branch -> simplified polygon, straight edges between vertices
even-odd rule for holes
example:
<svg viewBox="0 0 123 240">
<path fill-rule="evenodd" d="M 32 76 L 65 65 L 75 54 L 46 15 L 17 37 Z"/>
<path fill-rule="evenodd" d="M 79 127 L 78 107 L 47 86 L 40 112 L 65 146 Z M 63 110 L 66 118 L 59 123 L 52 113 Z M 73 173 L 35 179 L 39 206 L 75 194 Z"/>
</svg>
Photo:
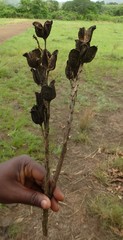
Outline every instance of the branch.
<svg viewBox="0 0 123 240">
<path fill-rule="evenodd" d="M 80 69 L 79 72 L 76 78 L 72 80 L 71 80 L 70 84 L 71 82 L 71 90 L 70 101 L 69 110 L 69 114 L 66 126 L 64 135 L 62 148 L 61 153 L 56 169 L 55 173 L 53 177 L 53 181 L 52 186 L 50 190 L 50 194 L 52 194 L 53 190 L 55 187 L 58 180 L 58 178 L 60 174 L 60 173 L 64 160 L 67 149 L 67 145 L 69 138 L 69 136 L 70 132 L 73 119 L 73 116 L 74 110 L 77 94 L 79 83 L 79 75 L 81 71 Z"/>
<path fill-rule="evenodd" d="M 45 170 L 46 168 L 45 184 L 44 189 L 45 195 L 49 196 L 49 188 L 50 172 L 49 155 L 49 127 L 50 111 L 50 102 L 45 101 L 46 112 L 45 113 L 44 130 L 45 149 Z M 44 239 L 48 236 L 48 211 L 46 208 L 44 211 L 43 209 L 43 214 L 42 227 Z"/>
<path fill-rule="evenodd" d="M 33 36 L 33 37 L 36 41 L 39 49 L 42 51 L 41 46 L 40 48 L 40 44 L 37 37 L 34 35 Z"/>
</svg>

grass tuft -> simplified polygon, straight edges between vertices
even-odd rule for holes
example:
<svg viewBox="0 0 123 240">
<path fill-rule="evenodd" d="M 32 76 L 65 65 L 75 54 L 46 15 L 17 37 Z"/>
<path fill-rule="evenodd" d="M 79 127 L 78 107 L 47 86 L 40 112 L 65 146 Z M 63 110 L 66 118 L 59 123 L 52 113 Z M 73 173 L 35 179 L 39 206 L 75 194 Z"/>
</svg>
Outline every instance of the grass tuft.
<svg viewBox="0 0 123 240">
<path fill-rule="evenodd" d="M 88 129 L 93 120 L 95 114 L 93 109 L 91 108 L 86 108 L 83 113 L 82 117 L 81 117 L 79 125 L 80 125 L 80 130 L 82 131 Z"/>
<path fill-rule="evenodd" d="M 100 168 L 99 168 L 94 172 L 94 176 L 98 179 L 98 181 L 101 183 L 105 186 L 107 186 L 109 178 L 108 179 L 108 175 L 107 172 L 103 170 Z"/>
<path fill-rule="evenodd" d="M 123 229 L 123 209 L 122 204 L 119 199 L 115 196 L 103 194 L 96 197 L 96 198 L 90 201 L 89 206 L 90 211 L 92 215 L 97 215 L 95 216 L 99 217 L 100 221 L 102 221 L 104 227 L 107 227 L 105 228 L 112 226 L 112 227 L 116 227 L 119 229 Z"/>
<path fill-rule="evenodd" d="M 83 132 L 78 132 L 73 138 L 74 142 L 77 143 L 81 143 L 88 144 L 90 141 L 90 139 L 87 131 L 85 130 L 81 131 Z"/>
<path fill-rule="evenodd" d="M 16 224 L 12 224 L 14 225 L 9 226 L 8 233 L 8 237 L 11 239 L 15 239 L 17 236 L 21 231 L 20 227 Z"/>
<path fill-rule="evenodd" d="M 119 157 L 117 158 L 113 161 L 111 165 L 112 165 L 113 168 L 117 168 L 118 170 L 123 172 L 123 157 Z"/>
</svg>

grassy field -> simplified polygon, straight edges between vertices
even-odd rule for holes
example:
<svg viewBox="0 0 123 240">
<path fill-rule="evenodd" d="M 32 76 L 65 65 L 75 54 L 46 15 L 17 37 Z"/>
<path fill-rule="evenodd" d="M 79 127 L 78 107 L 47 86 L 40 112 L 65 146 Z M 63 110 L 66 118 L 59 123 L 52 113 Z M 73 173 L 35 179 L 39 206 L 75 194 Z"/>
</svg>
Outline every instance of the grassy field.
<svg viewBox="0 0 123 240">
<path fill-rule="evenodd" d="M 22 19 L 14 18 L 16 19 L 10 18 L 0 18 L 0 25 L 4 25 L 8 24 L 13 23 L 25 22 L 26 20 L 29 21 L 29 19 Z"/>
<path fill-rule="evenodd" d="M 1 61 L 0 66 L 0 82 L 1 86 L 0 91 L 1 91 L 0 96 L 1 107 L 0 112 L 0 129 L 2 138 L 1 145 L 1 153 L 0 160 L 2 161 L 16 154 L 21 154 L 22 152 L 26 152 L 37 157 L 38 150 L 40 149 L 40 137 L 35 135 L 34 130 L 37 131 L 31 121 L 29 112 L 31 107 L 35 102 L 34 93 L 37 88 L 33 82 L 31 75 L 24 57 L 22 55 L 36 47 L 36 43 L 33 39 L 32 36 L 34 32 L 33 28 L 18 36 L 14 37 L 8 41 L 5 42 L 0 50 Z M 122 28 L 122 24 L 107 23 L 97 22 L 93 22 L 97 27 L 93 37 L 93 44 L 98 46 L 98 52 L 95 60 L 90 64 L 85 66 L 83 76 L 85 83 L 80 86 L 81 89 L 78 94 L 78 99 L 79 103 L 77 106 L 78 110 L 79 107 L 85 105 L 89 106 L 94 104 L 96 111 L 100 111 L 104 109 L 110 110 L 114 110 L 118 107 L 118 103 L 112 100 L 107 92 L 108 84 L 106 77 L 117 79 L 122 76 L 123 62 L 123 48 L 122 44 L 123 34 L 121 30 Z M 48 40 L 48 48 L 51 52 L 57 48 L 59 51 L 57 67 L 52 77 L 56 79 L 56 85 L 58 89 L 59 83 L 65 84 L 66 83 L 69 88 L 64 72 L 66 60 L 70 49 L 74 48 L 74 39 L 76 39 L 79 27 L 85 26 L 87 28 L 92 25 L 92 22 L 67 22 L 54 21 L 52 32 Z M 117 94 L 122 95 L 122 88 Z M 41 39 L 41 46 L 43 49 L 43 42 Z M 90 102 L 90 95 L 94 96 L 93 97 Z M 61 95 L 65 95 L 64 90 Z M 117 93 L 111 92 L 112 95 Z"/>
<path fill-rule="evenodd" d="M 87 151 L 93 152 L 93 150 L 101 145 L 103 140 L 105 144 L 111 148 L 122 150 L 122 142 L 117 142 L 109 130 L 109 127 L 120 119 L 115 116 L 123 116 L 122 108 L 123 100 L 123 37 L 122 24 L 118 23 L 104 22 L 64 21 L 54 21 L 52 30 L 48 40 L 47 49 L 51 52 L 58 48 L 59 51 L 56 70 L 51 73 L 50 78 L 56 80 L 57 98 L 52 102 L 51 123 L 50 132 L 51 130 L 51 139 L 50 150 L 54 157 L 58 157 L 60 150 L 60 143 L 63 136 L 57 136 L 58 129 L 65 124 L 68 110 L 69 96 L 70 89 L 68 80 L 66 79 L 64 71 L 68 54 L 71 49 L 74 48 L 79 28 L 83 26 L 87 28 L 95 24 L 97 28 L 93 35 L 92 45 L 98 46 L 98 51 L 94 60 L 89 64 L 84 65 L 84 67 L 81 78 L 75 112 L 75 119 L 73 124 L 74 128 L 72 132 L 71 145 L 75 150 L 77 146 L 84 149 L 82 155 Z M 32 76 L 25 59 L 23 53 L 28 52 L 37 47 L 35 40 L 32 37 L 34 31 L 33 27 L 22 34 L 12 38 L 1 45 L 0 52 L 0 105 L 0 162 L 4 161 L 16 155 L 23 154 L 29 154 L 38 161 L 42 161 L 44 157 L 43 141 L 41 138 L 40 128 L 32 123 L 30 115 L 30 109 L 35 103 L 35 91 L 39 91 L 39 89 L 32 80 Z M 89 206 L 93 215 L 95 215 L 106 221 L 106 225 L 113 225 L 114 228 L 118 227 L 123 228 L 123 222 L 121 214 L 123 210 L 120 202 L 119 206 L 115 197 L 112 204 L 112 198 L 107 200 L 107 194 L 105 200 L 113 209 L 115 203 L 120 207 L 116 210 L 116 215 L 111 215 L 111 211 L 103 205 L 102 201 L 104 195 L 98 197 L 92 200 Z M 107 179 L 103 179 L 107 168 L 93 173 L 102 184 L 107 185 Z M 103 235 L 101 239 L 111 240 L 120 239 L 119 234 L 118 238 L 111 234 L 112 238 Z M 41 47 L 44 48 L 43 41 L 41 38 L 40 41 Z M 100 167 L 102 162 L 95 159 Z M 0 24 L 4 24 L 2 18 Z M 12 20 L 6 20 L 5 24 Z M 88 166 L 91 170 L 91 165 Z M 100 239 L 98 238 L 90 238 L 93 239 Z M 119 166 L 116 164 L 116 168 Z M 93 163 L 91 162 L 94 169 Z"/>
</svg>

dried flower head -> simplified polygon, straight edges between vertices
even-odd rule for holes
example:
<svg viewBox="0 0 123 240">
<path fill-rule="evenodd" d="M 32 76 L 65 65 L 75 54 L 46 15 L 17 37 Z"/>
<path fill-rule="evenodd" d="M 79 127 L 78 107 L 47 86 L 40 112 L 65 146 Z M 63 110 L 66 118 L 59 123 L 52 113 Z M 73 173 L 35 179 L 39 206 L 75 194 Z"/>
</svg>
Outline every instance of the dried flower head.
<svg viewBox="0 0 123 240">
<path fill-rule="evenodd" d="M 35 21 L 34 23 L 33 21 L 33 24 L 35 28 L 35 32 L 37 36 L 43 38 L 45 40 L 46 40 L 50 33 L 52 27 L 53 21 L 47 21 L 44 23 L 44 27 L 40 22 Z"/>
<path fill-rule="evenodd" d="M 33 50 L 28 53 L 27 52 L 22 55 L 25 57 L 26 57 L 28 64 L 31 68 L 36 68 L 40 65 L 41 61 L 41 52 L 38 48 Z"/>
<path fill-rule="evenodd" d="M 93 32 L 96 28 L 96 26 L 92 26 L 86 30 L 84 27 L 79 29 L 78 35 L 78 39 L 76 40 L 75 41 L 76 44 L 75 45 L 76 48 L 71 50 L 69 54 L 68 59 L 66 65 L 65 73 L 67 78 L 72 80 L 73 79 L 77 76 L 80 65 L 81 67 L 84 63 L 88 63 L 92 61 L 95 56 L 97 51 L 97 47 L 95 46 L 91 46 L 90 48 L 90 43 L 92 36 Z"/>
<path fill-rule="evenodd" d="M 58 50 L 55 50 L 51 55 L 49 58 L 48 65 L 48 71 L 51 71 L 55 69 L 56 65 L 57 58 L 58 52 Z"/>
<path fill-rule="evenodd" d="M 86 30 L 84 27 L 79 29 L 78 36 L 79 40 L 84 43 L 90 43 L 92 36 L 93 32 L 96 28 L 95 24 L 94 26 L 92 26 Z"/>
<path fill-rule="evenodd" d="M 42 105 L 43 106 L 34 105 L 31 110 L 31 114 L 32 120 L 35 124 L 43 125 L 42 124 L 44 121 L 44 106 Z"/>
<path fill-rule="evenodd" d="M 95 46 L 91 46 L 90 48 L 89 46 L 83 55 L 81 55 L 80 60 L 81 64 L 86 63 L 87 63 L 91 62 L 94 58 L 96 54 L 97 50 L 97 47 Z"/>
<path fill-rule="evenodd" d="M 49 102 L 55 98 L 56 96 L 55 84 L 55 80 L 52 80 L 49 85 L 50 86 L 46 85 L 42 86 L 41 95 L 42 93 L 42 98 L 47 101 Z"/>
<path fill-rule="evenodd" d="M 40 92 L 35 92 L 36 102 L 38 106 L 43 106 L 43 102 L 42 93 L 41 92 L 39 93 Z"/>
<path fill-rule="evenodd" d="M 46 81 L 46 68 L 44 66 L 40 65 L 39 67 L 35 69 L 36 68 L 31 68 L 32 73 L 34 81 L 37 85 L 41 85 L 42 86 Z"/>
<path fill-rule="evenodd" d="M 65 70 L 67 78 L 72 79 L 76 77 L 77 75 L 80 64 L 80 52 L 76 49 L 72 49 L 69 54 L 66 68 Z"/>
</svg>

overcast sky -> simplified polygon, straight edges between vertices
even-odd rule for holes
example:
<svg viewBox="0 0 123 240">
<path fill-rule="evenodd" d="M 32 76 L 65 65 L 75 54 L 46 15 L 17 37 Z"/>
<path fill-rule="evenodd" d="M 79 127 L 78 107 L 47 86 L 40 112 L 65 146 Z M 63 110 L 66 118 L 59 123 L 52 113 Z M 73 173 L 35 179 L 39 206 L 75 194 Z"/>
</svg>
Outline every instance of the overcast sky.
<svg viewBox="0 0 123 240">
<path fill-rule="evenodd" d="M 11 4 L 18 4 L 20 2 L 20 0 L 5 0 L 7 2 Z M 108 3 L 108 2 L 117 2 L 120 3 L 123 2 L 123 0 L 103 0 Z M 57 0 L 58 2 L 66 2 L 67 0 Z M 102 1 L 102 0 L 90 0 L 96 2 L 96 1 Z M 68 0 L 69 1 L 69 0 Z M 71 0 L 70 1 L 71 1 Z"/>
</svg>

